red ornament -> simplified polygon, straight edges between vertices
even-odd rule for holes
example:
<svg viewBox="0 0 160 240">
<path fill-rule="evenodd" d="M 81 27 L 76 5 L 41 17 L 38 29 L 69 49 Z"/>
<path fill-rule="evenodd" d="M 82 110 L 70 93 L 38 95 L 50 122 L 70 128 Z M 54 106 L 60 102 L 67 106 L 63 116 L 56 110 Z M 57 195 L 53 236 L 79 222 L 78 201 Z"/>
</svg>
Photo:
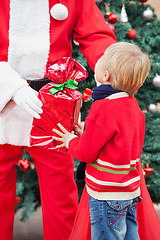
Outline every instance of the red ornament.
<svg viewBox="0 0 160 240">
<path fill-rule="evenodd" d="M 16 205 L 20 202 L 20 198 L 18 197 L 16 197 L 15 200 L 15 205 Z"/>
<path fill-rule="evenodd" d="M 108 26 L 114 33 L 115 29 L 114 25 L 109 23 Z"/>
<path fill-rule="evenodd" d="M 127 38 L 130 39 L 135 39 L 137 35 L 136 31 L 134 29 L 130 29 L 130 30 L 126 35 Z"/>
<path fill-rule="evenodd" d="M 83 97 L 84 102 L 86 102 L 92 98 L 92 90 L 88 88 L 87 88 L 84 90 Z"/>
<path fill-rule="evenodd" d="M 118 18 L 116 14 L 114 13 L 110 13 L 108 16 L 108 21 L 113 24 L 117 22 L 118 20 Z"/>
<path fill-rule="evenodd" d="M 25 172 L 27 171 L 27 170 L 30 166 L 31 162 L 27 159 L 23 159 L 25 158 L 21 159 L 18 161 L 18 165 L 21 170 Z"/>
<path fill-rule="evenodd" d="M 151 174 L 154 170 L 153 168 L 150 168 L 148 163 L 147 162 L 146 166 L 147 167 L 142 170 L 145 172 L 145 177 Z"/>
<path fill-rule="evenodd" d="M 148 1 L 149 0 L 138 0 L 143 3 L 144 3 Z"/>
</svg>

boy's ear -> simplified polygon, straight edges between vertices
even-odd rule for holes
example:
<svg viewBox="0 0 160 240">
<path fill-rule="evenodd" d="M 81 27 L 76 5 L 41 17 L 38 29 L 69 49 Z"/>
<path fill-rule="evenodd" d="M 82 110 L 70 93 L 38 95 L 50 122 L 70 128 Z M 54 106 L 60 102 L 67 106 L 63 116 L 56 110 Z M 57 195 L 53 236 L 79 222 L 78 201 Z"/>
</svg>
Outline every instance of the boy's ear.
<svg viewBox="0 0 160 240">
<path fill-rule="evenodd" d="M 109 70 L 106 70 L 104 76 L 103 80 L 106 82 L 110 82 L 110 75 L 108 71 Z"/>
</svg>

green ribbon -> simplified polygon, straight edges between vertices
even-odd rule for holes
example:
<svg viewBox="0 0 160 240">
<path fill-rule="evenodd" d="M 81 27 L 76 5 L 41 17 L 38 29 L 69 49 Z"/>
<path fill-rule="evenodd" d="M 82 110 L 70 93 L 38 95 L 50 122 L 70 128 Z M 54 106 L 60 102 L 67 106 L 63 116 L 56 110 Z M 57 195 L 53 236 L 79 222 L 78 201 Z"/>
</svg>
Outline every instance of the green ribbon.
<svg viewBox="0 0 160 240">
<path fill-rule="evenodd" d="M 73 79 L 71 79 L 62 84 L 56 84 L 48 83 L 53 86 L 55 87 L 53 89 L 52 87 L 49 91 L 50 93 L 54 95 L 56 93 L 63 90 L 64 86 L 65 87 L 72 89 L 77 89 L 78 83 L 78 82 Z"/>
</svg>

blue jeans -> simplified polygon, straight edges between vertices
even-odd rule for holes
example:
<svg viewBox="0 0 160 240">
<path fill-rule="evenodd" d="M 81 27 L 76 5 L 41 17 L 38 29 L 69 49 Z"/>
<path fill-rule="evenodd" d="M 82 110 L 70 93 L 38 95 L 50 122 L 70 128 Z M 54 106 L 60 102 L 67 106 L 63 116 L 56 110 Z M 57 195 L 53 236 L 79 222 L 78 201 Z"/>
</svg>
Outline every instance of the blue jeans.
<svg viewBox="0 0 160 240">
<path fill-rule="evenodd" d="M 105 201 L 97 200 L 90 196 L 89 199 L 90 210 L 91 230 L 91 239 L 94 240 L 138 240 L 140 239 L 138 233 L 138 224 L 136 220 L 136 207 L 137 203 L 141 200 L 141 196 L 131 200 L 117 201 L 118 200 L 112 201 Z"/>
</svg>

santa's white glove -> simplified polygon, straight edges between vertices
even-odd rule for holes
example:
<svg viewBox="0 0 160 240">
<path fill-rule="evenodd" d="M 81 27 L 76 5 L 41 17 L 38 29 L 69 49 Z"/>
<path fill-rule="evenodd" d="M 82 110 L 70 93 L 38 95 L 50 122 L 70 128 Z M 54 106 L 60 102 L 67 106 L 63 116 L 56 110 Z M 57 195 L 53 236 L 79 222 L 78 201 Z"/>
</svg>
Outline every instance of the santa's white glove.
<svg viewBox="0 0 160 240">
<path fill-rule="evenodd" d="M 15 102 L 18 105 L 24 110 L 30 114 L 32 116 L 38 119 L 40 119 L 41 118 L 39 114 L 41 114 L 43 112 L 41 108 L 42 106 L 42 102 L 38 99 L 37 94 L 38 96 L 38 92 L 37 92 L 33 89 L 27 85 L 17 90 L 12 98 Z"/>
</svg>

